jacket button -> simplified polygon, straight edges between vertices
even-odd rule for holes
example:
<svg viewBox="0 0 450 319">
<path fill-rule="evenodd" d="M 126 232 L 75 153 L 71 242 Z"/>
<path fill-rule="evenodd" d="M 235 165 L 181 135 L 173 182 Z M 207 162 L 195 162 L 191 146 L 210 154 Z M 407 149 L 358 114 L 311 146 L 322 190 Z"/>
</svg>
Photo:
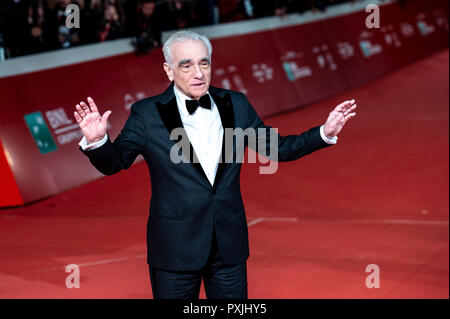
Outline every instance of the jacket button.
<svg viewBox="0 0 450 319">
<path fill-rule="evenodd" d="M 212 194 L 216 194 L 216 189 L 213 189 L 212 192 Z"/>
</svg>

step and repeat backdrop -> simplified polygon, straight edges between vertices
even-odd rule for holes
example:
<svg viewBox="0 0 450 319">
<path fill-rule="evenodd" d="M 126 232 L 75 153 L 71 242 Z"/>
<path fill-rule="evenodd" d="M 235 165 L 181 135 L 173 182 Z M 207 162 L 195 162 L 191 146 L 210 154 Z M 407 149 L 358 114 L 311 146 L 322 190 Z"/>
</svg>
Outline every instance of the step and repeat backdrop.
<svg viewBox="0 0 450 319">
<path fill-rule="evenodd" d="M 236 36 L 230 36 L 212 40 L 213 48 L 213 85 L 245 93 L 260 115 L 264 117 L 306 105 L 371 81 L 428 55 L 448 47 L 448 0 L 415 0 L 407 2 L 406 8 L 394 3 L 380 7 L 380 28 L 368 28 L 365 24 L 369 14 L 365 10 L 315 22 Z M 78 149 L 78 142 L 83 137 L 73 116 L 75 105 L 89 96 L 93 97 L 102 112 L 111 109 L 109 133 L 112 139 L 118 135 L 128 116 L 131 105 L 137 100 L 163 92 L 169 84 L 162 67 L 163 57 L 161 50 L 157 50 L 147 55 L 139 56 L 131 53 L 30 73 L 0 78 L 1 113 L 0 118 L 0 207 L 20 205 L 55 194 L 103 176 L 94 169 Z"/>
</svg>

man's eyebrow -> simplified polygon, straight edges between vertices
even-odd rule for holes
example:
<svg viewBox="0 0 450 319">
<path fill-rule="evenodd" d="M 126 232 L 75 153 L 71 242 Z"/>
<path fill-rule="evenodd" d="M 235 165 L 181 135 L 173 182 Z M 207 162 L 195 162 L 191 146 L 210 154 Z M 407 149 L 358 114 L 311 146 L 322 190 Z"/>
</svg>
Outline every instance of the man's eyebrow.
<svg viewBox="0 0 450 319">
<path fill-rule="evenodd" d="M 184 64 L 190 63 L 193 61 L 190 59 L 185 59 L 181 60 L 178 64 L 178 66 L 182 66 Z"/>
</svg>

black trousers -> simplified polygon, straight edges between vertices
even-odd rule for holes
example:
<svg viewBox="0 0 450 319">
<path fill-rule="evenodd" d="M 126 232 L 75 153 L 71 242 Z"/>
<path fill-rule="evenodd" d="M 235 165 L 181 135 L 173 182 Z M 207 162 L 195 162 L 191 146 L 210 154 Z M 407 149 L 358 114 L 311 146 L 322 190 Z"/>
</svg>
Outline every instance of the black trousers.
<svg viewBox="0 0 450 319">
<path fill-rule="evenodd" d="M 149 271 L 153 295 L 154 299 L 199 299 L 200 288 L 202 280 L 204 281 L 205 292 L 208 299 L 247 299 L 247 273 L 246 262 L 234 265 L 227 265 L 223 263 L 219 256 L 216 239 L 214 234 L 210 255 L 206 264 L 202 269 L 195 271 L 174 272 L 159 269 L 149 266 Z"/>
</svg>

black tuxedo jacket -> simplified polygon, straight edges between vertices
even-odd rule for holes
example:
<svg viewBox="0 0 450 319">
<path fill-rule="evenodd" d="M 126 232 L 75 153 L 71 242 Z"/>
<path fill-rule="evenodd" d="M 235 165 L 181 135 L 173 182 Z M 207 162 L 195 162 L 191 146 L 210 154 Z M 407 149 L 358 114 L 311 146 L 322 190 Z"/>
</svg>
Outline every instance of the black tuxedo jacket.
<svg viewBox="0 0 450 319">
<path fill-rule="evenodd" d="M 249 257 L 248 230 L 240 188 L 240 177 L 241 161 L 230 162 L 224 158 L 237 150 L 227 151 L 222 147 L 222 156 L 213 185 L 211 185 L 196 157 L 191 144 L 189 149 L 181 148 L 178 154 L 185 155 L 192 161 L 175 164 L 170 157 L 171 148 L 186 136 L 173 141 L 169 136 L 174 128 L 183 128 L 172 83 L 165 92 L 159 95 L 141 100 L 132 105 L 129 117 L 123 129 L 113 143 L 109 140 L 99 148 L 83 152 L 100 172 L 106 175 L 110 175 L 130 167 L 138 155 L 142 154 L 149 168 L 151 179 L 151 194 L 149 216 L 147 227 L 147 260 L 150 265 L 157 268 L 172 271 L 198 270 L 206 264 L 211 247 L 213 232 L 215 232 L 220 256 L 226 264 L 235 264 L 243 262 Z M 210 86 L 209 92 L 218 108 L 223 128 L 255 128 L 273 129 L 264 125 L 244 94 Z M 276 136 L 278 144 L 278 161 L 292 161 L 319 149 L 329 146 L 320 136 L 319 127 L 315 127 L 299 135 Z M 248 147 L 248 138 L 244 138 L 243 144 Z"/>
</svg>

